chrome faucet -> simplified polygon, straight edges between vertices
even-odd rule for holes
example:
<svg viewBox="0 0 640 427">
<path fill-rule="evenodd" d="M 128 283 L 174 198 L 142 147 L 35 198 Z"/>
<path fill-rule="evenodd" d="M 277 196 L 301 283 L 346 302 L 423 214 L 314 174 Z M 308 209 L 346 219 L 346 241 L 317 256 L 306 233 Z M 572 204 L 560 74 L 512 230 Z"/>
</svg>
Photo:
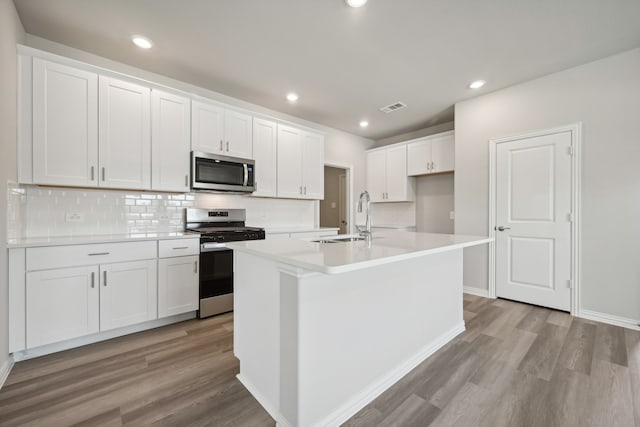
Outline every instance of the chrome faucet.
<svg viewBox="0 0 640 427">
<path fill-rule="evenodd" d="M 371 216 L 370 201 L 371 201 L 369 193 L 365 190 L 360 194 L 358 203 L 357 208 L 358 213 L 362 213 L 363 207 L 363 198 L 366 203 L 366 219 L 365 230 L 363 230 L 356 224 L 359 234 L 369 238 L 371 237 Z"/>
</svg>

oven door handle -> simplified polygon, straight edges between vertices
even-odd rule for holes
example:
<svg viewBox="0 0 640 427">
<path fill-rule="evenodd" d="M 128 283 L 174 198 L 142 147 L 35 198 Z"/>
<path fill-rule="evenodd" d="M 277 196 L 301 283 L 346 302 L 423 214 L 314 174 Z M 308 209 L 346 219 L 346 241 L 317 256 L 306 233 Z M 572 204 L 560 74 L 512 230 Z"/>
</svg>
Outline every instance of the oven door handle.
<svg viewBox="0 0 640 427">
<path fill-rule="evenodd" d="M 243 164 L 244 176 L 244 184 L 242 184 L 246 187 L 248 184 L 248 167 L 247 163 L 245 163 Z"/>
<path fill-rule="evenodd" d="M 221 251 L 228 250 L 228 249 L 225 243 L 204 243 L 200 245 L 200 252 L 206 252 Z"/>
</svg>

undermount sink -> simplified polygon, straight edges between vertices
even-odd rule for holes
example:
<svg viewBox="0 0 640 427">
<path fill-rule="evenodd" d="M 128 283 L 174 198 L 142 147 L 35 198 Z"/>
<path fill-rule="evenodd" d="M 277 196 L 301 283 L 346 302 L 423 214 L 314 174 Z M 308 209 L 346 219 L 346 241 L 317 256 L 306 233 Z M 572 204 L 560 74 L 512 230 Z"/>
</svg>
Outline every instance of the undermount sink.
<svg viewBox="0 0 640 427">
<path fill-rule="evenodd" d="M 311 242 L 322 243 L 333 243 L 348 242 L 352 242 L 365 240 L 365 237 L 357 236 L 359 237 L 337 237 L 318 240 L 314 240 Z"/>
</svg>

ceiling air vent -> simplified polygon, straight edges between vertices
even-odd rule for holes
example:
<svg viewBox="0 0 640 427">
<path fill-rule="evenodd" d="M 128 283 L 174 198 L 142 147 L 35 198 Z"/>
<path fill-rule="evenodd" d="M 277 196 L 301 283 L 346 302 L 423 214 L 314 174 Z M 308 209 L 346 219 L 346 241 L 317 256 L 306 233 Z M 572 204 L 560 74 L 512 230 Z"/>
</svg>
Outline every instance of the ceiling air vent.
<svg viewBox="0 0 640 427">
<path fill-rule="evenodd" d="M 380 112 L 381 111 L 385 113 L 390 113 L 406 107 L 407 105 L 402 102 L 396 102 L 394 103 L 380 108 Z"/>
</svg>

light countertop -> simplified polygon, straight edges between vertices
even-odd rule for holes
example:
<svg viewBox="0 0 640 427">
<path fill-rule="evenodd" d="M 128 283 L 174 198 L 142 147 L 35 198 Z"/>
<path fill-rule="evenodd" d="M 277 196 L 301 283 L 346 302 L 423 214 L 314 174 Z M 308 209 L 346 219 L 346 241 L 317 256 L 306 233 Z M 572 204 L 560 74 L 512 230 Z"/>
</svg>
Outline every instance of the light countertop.
<svg viewBox="0 0 640 427">
<path fill-rule="evenodd" d="M 6 243 L 8 248 L 16 248 L 37 247 L 67 245 L 101 243 L 160 240 L 172 239 L 199 238 L 199 234 L 191 232 L 172 232 L 170 233 L 148 233 L 126 234 L 96 235 L 70 236 L 48 237 L 38 237 L 10 240 Z"/>
<path fill-rule="evenodd" d="M 334 274 L 361 269 L 427 255 L 492 242 L 492 238 L 484 236 L 458 235 L 408 232 L 404 231 L 381 231 L 374 234 L 370 246 L 366 240 L 351 242 L 327 243 L 319 243 L 297 239 L 236 242 L 228 244 L 231 249 L 256 255 L 278 262 L 311 271 L 329 274 Z"/>
<path fill-rule="evenodd" d="M 339 231 L 339 228 L 325 227 L 319 227 L 309 226 L 307 227 L 265 227 L 265 232 L 268 234 L 281 234 L 286 233 L 309 232 L 316 232 L 335 231 Z"/>
</svg>

